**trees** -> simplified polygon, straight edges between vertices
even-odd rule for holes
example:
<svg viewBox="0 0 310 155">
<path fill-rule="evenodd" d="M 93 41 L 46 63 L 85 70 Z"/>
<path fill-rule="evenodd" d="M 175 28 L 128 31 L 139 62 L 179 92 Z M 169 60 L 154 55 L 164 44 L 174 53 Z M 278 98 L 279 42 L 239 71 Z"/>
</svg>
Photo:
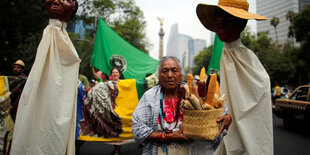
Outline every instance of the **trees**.
<svg viewBox="0 0 310 155">
<path fill-rule="evenodd" d="M 300 84 L 305 84 L 309 83 L 310 79 L 310 30 L 310 5 L 306 6 L 301 12 L 297 13 L 292 20 L 291 25 L 294 34 L 296 38 L 296 40 L 301 42 L 301 46 L 299 51 L 297 52 L 298 54 L 298 61 L 296 61 L 297 67 L 297 71 L 299 76 L 299 80 Z"/>
<path fill-rule="evenodd" d="M 276 41 L 278 42 L 278 39 L 277 32 L 276 28 L 280 21 L 279 18 L 275 17 L 273 17 L 270 21 L 270 23 L 273 27 L 274 25 L 276 37 Z"/>
<path fill-rule="evenodd" d="M 289 29 L 288 36 L 288 37 L 292 39 L 292 44 L 294 47 L 294 39 L 295 35 L 293 31 L 293 27 L 294 26 L 290 25 L 288 29 Z M 294 19 L 295 13 L 293 11 L 289 10 L 286 15 L 286 20 L 290 20 L 289 21 L 291 24 L 293 20 Z"/>
<path fill-rule="evenodd" d="M 79 36 L 75 34 L 70 34 L 71 39 L 78 52 L 81 59 L 80 72 L 88 77 L 92 77 L 91 71 L 89 66 L 90 64 L 90 59 L 92 55 L 92 43 L 94 39 L 95 35 L 97 21 L 100 17 L 118 34 L 125 40 L 135 47 L 144 52 L 148 54 L 148 50 L 147 49 L 149 45 L 146 39 L 145 34 L 146 21 L 145 23 L 143 13 L 135 4 L 133 0 L 94 0 L 90 1 L 86 0 L 81 3 L 80 14 L 77 18 L 79 20 L 83 20 L 84 26 L 86 29 L 88 35 L 84 36 L 83 35 L 84 41 L 78 41 Z M 95 24 L 95 28 L 87 26 L 87 25 Z"/>
<path fill-rule="evenodd" d="M 11 64 L 18 59 L 22 59 L 25 63 L 26 67 L 26 74 L 29 72 L 35 59 L 36 51 L 42 36 L 43 30 L 47 25 L 49 18 L 43 0 L 30 0 L 26 1 L 20 0 L 0 0 L 0 25 L 1 23 L 0 32 L 0 65 L 1 63 L 0 71 L 0 75 L 11 75 Z M 145 38 L 145 24 L 143 13 L 135 4 L 133 0 L 84 0 L 79 1 L 80 5 L 78 12 L 79 16 L 72 20 L 78 20 L 82 19 L 85 25 L 95 24 L 97 17 L 102 17 L 119 34 L 126 40 L 133 45 L 146 53 L 147 53 L 148 44 Z M 91 42 L 78 41 L 80 37 L 79 34 L 68 33 L 82 60 L 81 65 L 81 71 L 88 75 L 89 65 L 89 59 L 92 54 L 92 47 L 91 43 L 94 39 L 95 30 L 88 27 L 86 35 L 82 37 Z"/>
<path fill-rule="evenodd" d="M 296 75 L 296 64 L 295 66 L 296 58 L 295 60 L 296 55 L 296 51 L 297 49 L 293 47 L 288 43 L 281 45 L 275 42 L 270 38 L 268 36 L 268 32 L 259 32 L 256 36 L 248 31 L 246 28 L 241 34 L 241 39 L 244 44 L 248 43 L 247 47 L 253 51 L 256 54 L 269 75 L 271 80 L 271 84 L 277 83 L 281 85 L 291 85 L 296 86 L 298 85 Z"/>
<path fill-rule="evenodd" d="M 297 62 L 301 61 L 298 55 L 298 48 L 292 47 L 290 42 L 283 45 L 276 43 L 272 39 L 268 37 L 268 32 L 260 32 L 256 35 L 250 32 L 247 26 L 241 34 L 241 40 L 243 44 L 254 52 L 257 56 L 265 68 L 269 75 L 271 80 L 271 84 L 277 83 L 281 85 L 287 85 L 296 86 L 300 85 L 299 82 L 299 75 Z M 207 68 L 209 64 L 211 58 L 212 50 L 212 46 L 205 50 L 201 51 L 199 55 L 196 56 L 194 60 L 196 65 L 193 69 L 193 74 L 199 74 L 200 69 L 203 67 Z"/>
<path fill-rule="evenodd" d="M 26 1 L 22 0 L 1 0 L 0 3 L 0 42 L 0 50 L 1 54 L 0 61 L 1 66 L 0 69 L 0 74 L 7 75 L 11 75 L 11 64 L 18 59 L 22 59 L 25 63 L 25 70 L 26 74 L 30 71 L 32 64 L 34 61 L 37 47 L 41 39 L 42 34 L 43 30 L 47 24 L 49 19 L 47 12 L 45 8 L 44 1 L 38 0 L 30 0 Z"/>
<path fill-rule="evenodd" d="M 200 75 L 200 69 L 203 67 L 207 68 L 205 69 L 207 70 L 209 63 L 211 59 L 212 50 L 212 46 L 209 46 L 209 47 L 200 52 L 194 59 L 195 64 L 196 64 L 193 68 L 193 75 Z"/>
<path fill-rule="evenodd" d="M 140 8 L 136 6 L 134 0 L 95 0 L 91 1 L 87 1 L 82 4 L 81 11 L 82 9 L 80 19 L 83 19 L 86 24 L 88 24 L 91 22 L 96 23 L 97 17 L 103 18 L 106 23 L 110 25 L 113 30 L 117 33 L 124 39 L 132 45 L 144 52 L 148 53 L 147 49 L 149 45 L 146 39 L 145 35 L 145 31 L 146 23 L 144 19 L 143 13 Z"/>
</svg>

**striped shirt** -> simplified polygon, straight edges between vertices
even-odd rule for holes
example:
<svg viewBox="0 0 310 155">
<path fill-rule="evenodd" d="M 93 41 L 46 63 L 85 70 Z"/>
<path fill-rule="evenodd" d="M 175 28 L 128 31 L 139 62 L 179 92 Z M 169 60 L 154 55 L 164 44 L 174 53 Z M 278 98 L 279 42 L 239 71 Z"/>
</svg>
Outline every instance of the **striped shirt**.
<svg viewBox="0 0 310 155">
<path fill-rule="evenodd" d="M 138 105 L 135 110 L 132 116 L 132 121 L 133 123 L 132 128 L 135 139 L 137 143 L 144 143 L 143 152 L 144 155 L 157 155 L 157 143 L 153 143 L 148 141 L 146 141 L 147 137 L 154 131 L 158 131 L 158 119 L 160 111 L 160 93 L 161 87 L 158 85 L 152 88 L 146 92 L 144 94 L 140 100 Z"/>
</svg>

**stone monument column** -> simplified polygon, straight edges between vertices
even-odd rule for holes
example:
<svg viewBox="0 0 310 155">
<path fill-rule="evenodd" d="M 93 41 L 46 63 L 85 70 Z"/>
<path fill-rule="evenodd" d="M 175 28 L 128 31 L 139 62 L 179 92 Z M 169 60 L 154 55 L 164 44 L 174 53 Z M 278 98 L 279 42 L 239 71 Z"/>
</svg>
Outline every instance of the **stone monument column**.
<svg viewBox="0 0 310 155">
<path fill-rule="evenodd" d="M 163 56 L 163 39 L 164 35 L 163 24 L 163 18 L 161 18 L 157 17 L 160 22 L 160 28 L 159 35 L 160 39 L 159 50 L 159 58 L 160 60 Z"/>
</svg>

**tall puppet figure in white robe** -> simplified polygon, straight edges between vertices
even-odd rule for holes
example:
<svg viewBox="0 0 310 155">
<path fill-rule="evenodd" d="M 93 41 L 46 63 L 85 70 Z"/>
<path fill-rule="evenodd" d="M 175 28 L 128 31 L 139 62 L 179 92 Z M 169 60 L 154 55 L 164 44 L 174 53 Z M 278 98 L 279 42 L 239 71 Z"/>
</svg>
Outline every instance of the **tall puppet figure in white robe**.
<svg viewBox="0 0 310 155">
<path fill-rule="evenodd" d="M 48 26 L 44 30 L 42 38 L 37 50 L 36 58 L 21 96 L 18 109 L 14 131 L 11 152 L 12 155 L 34 155 L 53 154 L 57 155 L 66 154 L 74 154 L 75 113 L 76 101 L 77 97 L 78 73 L 80 60 L 74 47 L 66 31 L 66 25 L 71 16 L 75 14 L 78 6 L 76 1 L 69 0 L 65 1 L 55 0 L 47 0 L 45 1 L 49 14 L 50 18 Z"/>
<path fill-rule="evenodd" d="M 240 38 L 240 34 L 246 25 L 248 19 L 264 20 L 268 18 L 248 12 L 249 5 L 246 0 L 219 0 L 218 5 L 199 4 L 197 7 L 197 15 L 202 24 L 211 31 L 216 32 L 219 38 L 224 42 L 224 46 L 220 66 L 220 90 L 222 94 L 227 94 L 227 103 L 231 116 L 233 120 L 227 134 L 215 153 L 216 154 L 245 155 L 269 155 L 273 154 L 273 137 L 272 114 L 272 109 L 270 89 L 270 81 L 269 76 L 257 57 L 253 52 L 242 44 Z"/>
</svg>

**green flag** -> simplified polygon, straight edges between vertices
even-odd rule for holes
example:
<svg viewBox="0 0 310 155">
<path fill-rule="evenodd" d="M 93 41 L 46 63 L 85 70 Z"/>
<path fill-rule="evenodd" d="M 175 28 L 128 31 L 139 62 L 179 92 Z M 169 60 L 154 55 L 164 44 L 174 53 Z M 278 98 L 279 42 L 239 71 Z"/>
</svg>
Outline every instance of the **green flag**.
<svg viewBox="0 0 310 155">
<path fill-rule="evenodd" d="M 211 60 L 210 61 L 208 68 L 207 75 L 208 75 L 211 69 L 212 69 L 219 72 L 220 70 L 220 61 L 222 53 L 223 47 L 223 42 L 218 38 L 217 34 L 215 34 L 214 43 L 212 50 Z"/>
<path fill-rule="evenodd" d="M 91 60 L 92 65 L 105 73 L 109 75 L 112 68 L 116 67 L 120 69 L 126 79 L 140 79 L 144 78 L 147 73 L 154 73 L 156 69 L 159 62 L 153 58 L 134 47 L 127 42 L 116 33 L 105 23 L 103 19 L 99 18 L 98 25 L 94 45 L 93 50 L 93 54 Z"/>
</svg>

